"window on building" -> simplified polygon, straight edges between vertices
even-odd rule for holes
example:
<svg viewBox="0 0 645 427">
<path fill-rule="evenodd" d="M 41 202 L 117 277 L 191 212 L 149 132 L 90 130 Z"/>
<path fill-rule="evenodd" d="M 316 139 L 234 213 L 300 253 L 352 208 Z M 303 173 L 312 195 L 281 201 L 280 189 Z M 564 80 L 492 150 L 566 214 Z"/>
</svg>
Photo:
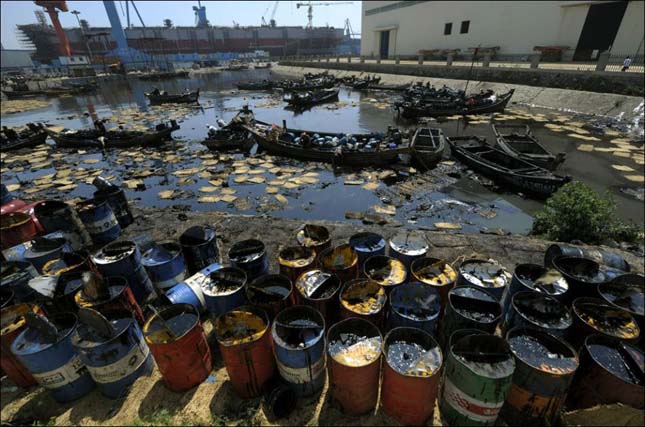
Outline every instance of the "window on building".
<svg viewBox="0 0 645 427">
<path fill-rule="evenodd" d="M 468 34 L 470 21 L 462 21 L 461 24 L 460 34 L 466 34 L 467 32 Z"/>
<path fill-rule="evenodd" d="M 444 35 L 450 35 L 452 30 L 452 23 L 446 23 L 444 27 Z"/>
</svg>

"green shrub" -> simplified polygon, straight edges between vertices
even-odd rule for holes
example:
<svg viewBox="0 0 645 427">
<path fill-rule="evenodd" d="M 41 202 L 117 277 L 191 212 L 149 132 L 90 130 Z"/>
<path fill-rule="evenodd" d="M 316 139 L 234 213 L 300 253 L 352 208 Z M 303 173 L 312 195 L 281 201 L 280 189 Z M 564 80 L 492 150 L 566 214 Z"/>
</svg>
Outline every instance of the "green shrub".
<svg viewBox="0 0 645 427">
<path fill-rule="evenodd" d="M 640 230 L 633 224 L 627 224 L 616 218 L 616 204 L 609 193 L 602 196 L 581 182 L 571 182 L 566 184 L 548 199 L 542 210 L 535 215 L 532 233 L 542 235 L 551 240 L 566 242 L 574 240 L 579 240 L 588 244 L 599 244 L 608 239 L 631 242 L 639 238 Z"/>
</svg>

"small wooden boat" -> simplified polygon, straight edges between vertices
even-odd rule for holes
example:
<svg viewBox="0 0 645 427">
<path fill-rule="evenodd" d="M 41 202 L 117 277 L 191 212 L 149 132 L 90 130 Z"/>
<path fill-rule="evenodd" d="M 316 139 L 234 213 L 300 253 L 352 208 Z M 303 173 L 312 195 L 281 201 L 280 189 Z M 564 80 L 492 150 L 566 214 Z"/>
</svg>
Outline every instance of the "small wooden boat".
<svg viewBox="0 0 645 427">
<path fill-rule="evenodd" d="M 504 111 L 514 92 L 512 88 L 508 93 L 497 96 L 494 100 L 490 99 L 482 100 L 478 103 L 471 105 L 465 102 L 456 102 L 452 100 L 440 100 L 430 103 L 416 103 L 410 102 L 396 103 L 395 107 L 399 112 L 401 116 L 407 119 L 417 119 L 421 117 L 434 117 L 454 115 L 482 114 L 489 113 L 500 112 Z"/>
<path fill-rule="evenodd" d="M 358 79 L 348 84 L 353 89 L 367 89 L 371 81 L 367 80 Z"/>
<path fill-rule="evenodd" d="M 17 149 L 33 147 L 44 143 L 47 137 L 47 133 L 44 126 L 41 124 L 28 123 L 25 129 L 13 129 L 9 130 L 9 136 L 4 129 L 0 135 L 0 151 L 4 152 Z"/>
<path fill-rule="evenodd" d="M 138 146 L 144 147 L 160 145 L 164 141 L 170 139 L 172 132 L 180 128 L 175 120 L 172 120 L 168 123 L 160 123 L 153 129 L 146 131 L 141 131 L 114 129 L 103 131 L 94 128 L 77 130 L 64 129 L 46 128 L 47 133 L 56 143 L 57 147 L 67 147 L 71 148 L 86 147 L 109 148 L 118 148 Z"/>
<path fill-rule="evenodd" d="M 331 88 L 335 86 L 335 79 L 324 78 L 326 79 L 315 80 L 299 81 L 285 80 L 287 81 L 276 82 L 274 86 L 291 92 L 300 91 L 314 90 L 319 89 L 326 89 Z"/>
<path fill-rule="evenodd" d="M 236 87 L 240 90 L 270 90 L 273 88 L 274 84 L 272 81 L 266 80 L 265 81 L 243 82 L 236 84 Z"/>
<path fill-rule="evenodd" d="M 334 89 L 323 89 L 301 95 L 297 93 L 292 93 L 290 97 L 284 99 L 284 101 L 288 103 L 288 107 L 295 109 L 305 109 L 319 104 L 337 101 L 339 93 L 339 87 Z"/>
<path fill-rule="evenodd" d="M 377 90 L 388 91 L 403 92 L 407 91 L 410 87 L 410 85 L 408 84 L 396 85 L 382 85 L 369 83 L 368 88 L 370 90 Z"/>
<path fill-rule="evenodd" d="M 226 70 L 232 71 L 236 71 L 249 69 L 249 65 L 246 63 L 241 62 L 236 60 L 232 60 L 226 68 Z"/>
<path fill-rule="evenodd" d="M 533 197 L 540 198 L 546 198 L 556 191 L 563 185 L 570 181 L 570 177 L 556 175 L 531 163 L 513 156 L 500 149 L 487 144 L 485 138 L 474 136 L 465 136 L 446 138 L 450 146 L 453 156 L 475 171 L 480 173 L 500 184 L 506 185 Z"/>
<path fill-rule="evenodd" d="M 258 63 L 254 64 L 254 68 L 257 69 L 268 69 L 272 67 L 272 64 L 269 62 L 265 62 L 267 63 Z"/>
<path fill-rule="evenodd" d="M 423 168 L 430 169 L 434 167 L 442 158 L 446 146 L 444 134 L 440 128 L 418 128 L 413 135 L 411 145 L 412 149 L 411 152 L 413 160 Z"/>
<path fill-rule="evenodd" d="M 180 94 L 169 94 L 165 92 L 150 92 L 145 94 L 149 99 L 151 104 L 155 105 L 167 103 L 197 103 L 199 96 L 199 88 L 197 91 Z"/>
<path fill-rule="evenodd" d="M 152 80 L 158 80 L 174 78 L 185 77 L 189 77 L 189 71 L 184 70 L 182 71 L 169 71 L 148 73 L 142 74 L 137 76 L 139 80 L 149 81 Z"/>
<path fill-rule="evenodd" d="M 532 134 L 528 125 L 492 125 L 498 144 L 504 151 L 511 155 L 530 162 L 540 167 L 550 170 L 556 170 L 560 164 L 564 162 L 566 158 L 566 153 L 559 153 L 555 155 L 550 152 L 543 146 L 539 142 Z"/>
<path fill-rule="evenodd" d="M 317 132 L 286 128 L 276 128 L 267 122 L 256 121 L 254 126 L 245 126 L 260 147 L 271 154 L 304 160 L 331 163 L 337 165 L 360 166 L 369 166 L 390 165 L 398 162 L 401 156 L 410 155 L 410 142 L 409 138 L 403 138 L 397 146 L 377 148 L 373 141 L 370 148 L 356 149 L 349 149 L 336 147 L 318 146 L 312 142 L 312 146 L 306 147 L 297 143 L 293 136 L 305 134 L 325 139 L 337 138 L 343 134 L 324 132 Z M 357 141 L 370 140 L 375 136 L 371 134 L 352 135 Z"/>
<path fill-rule="evenodd" d="M 209 129 L 207 138 L 201 143 L 211 150 L 217 151 L 221 151 L 239 149 L 250 149 L 254 143 L 252 136 L 245 127 L 252 125 L 254 118 L 253 112 L 247 108 L 243 108 L 230 122 L 226 124 L 222 121 L 218 119 L 218 123 L 221 127 L 219 129 L 212 127 Z"/>
<path fill-rule="evenodd" d="M 17 90 L 5 91 L 1 91 L 6 95 L 8 99 L 21 99 L 28 98 L 45 95 L 45 92 L 42 90 Z"/>
<path fill-rule="evenodd" d="M 91 84 L 81 85 L 66 87 L 54 87 L 43 89 L 43 93 L 47 96 L 54 96 L 75 95 L 93 92 L 97 89 L 97 85 Z"/>
</svg>

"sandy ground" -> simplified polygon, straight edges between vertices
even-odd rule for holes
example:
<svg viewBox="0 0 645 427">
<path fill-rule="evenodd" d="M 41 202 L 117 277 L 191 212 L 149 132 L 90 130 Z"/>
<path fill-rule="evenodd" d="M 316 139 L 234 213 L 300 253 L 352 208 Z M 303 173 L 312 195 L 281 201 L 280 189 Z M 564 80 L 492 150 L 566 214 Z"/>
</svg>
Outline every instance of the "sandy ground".
<svg viewBox="0 0 645 427">
<path fill-rule="evenodd" d="M 270 418 L 261 399 L 241 400 L 234 394 L 216 347 L 210 322 L 206 321 L 205 326 L 214 356 L 214 368 L 209 378 L 197 387 L 185 393 L 173 393 L 165 387 L 156 368 L 151 376 L 141 377 L 133 386 L 125 397 L 115 400 L 106 399 L 96 390 L 73 403 L 62 405 L 55 402 L 43 389 L 36 387 L 26 391 L 19 390 L 5 378 L 2 382 L 2 423 L 22 424 L 37 421 L 60 425 L 205 425 L 387 425 L 398 424 L 380 411 L 360 417 L 348 417 L 343 414 L 327 393 L 327 384 L 319 395 L 299 401 L 296 410 L 289 418 L 277 420 Z M 208 223 L 217 229 L 220 248 L 228 249 L 234 241 L 255 237 L 264 240 L 270 255 L 271 271 L 276 271 L 277 253 L 280 247 L 295 244 L 295 232 L 303 223 L 295 220 L 229 215 L 216 212 L 196 213 L 171 208 L 162 210 L 135 209 L 136 222 L 126 230 L 125 239 L 145 233 L 155 239 L 176 239 L 189 226 Z M 460 256 L 478 255 L 496 259 L 510 270 L 519 262 L 542 263 L 544 250 L 551 242 L 520 236 L 465 235 L 426 231 L 425 236 L 430 245 L 430 255 L 451 261 Z M 588 414 L 569 414 L 564 418 L 574 417 L 571 426 L 592 419 L 624 425 L 643 425 L 643 411 L 612 407 L 601 409 L 609 412 L 604 418 Z M 359 226 L 342 223 L 318 222 L 330 228 L 333 242 L 345 241 L 349 236 L 360 231 L 378 231 L 387 238 L 401 230 L 401 224 L 388 224 L 384 226 Z M 643 272 L 643 259 L 617 250 L 626 258 L 636 271 Z M 435 410 L 433 425 L 441 425 L 438 410 Z"/>
</svg>

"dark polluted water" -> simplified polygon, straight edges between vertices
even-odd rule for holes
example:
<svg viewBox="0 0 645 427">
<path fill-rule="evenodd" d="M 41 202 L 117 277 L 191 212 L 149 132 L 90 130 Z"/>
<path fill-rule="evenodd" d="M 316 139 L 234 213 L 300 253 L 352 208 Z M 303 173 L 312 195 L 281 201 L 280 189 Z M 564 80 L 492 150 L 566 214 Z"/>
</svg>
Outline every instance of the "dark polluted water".
<svg viewBox="0 0 645 427">
<path fill-rule="evenodd" d="M 49 107 L 2 116 L 2 125 L 16 126 L 31 122 L 45 122 L 70 128 L 87 128 L 93 126 L 88 111 L 95 111 L 100 118 L 114 118 L 113 123 L 150 125 L 169 118 L 177 118 L 182 129 L 173 133 L 174 141 L 162 149 L 133 149 L 113 150 L 103 153 L 95 149 L 43 149 L 23 150 L 3 156 L 2 182 L 13 187 L 16 196 L 27 199 L 91 197 L 95 189 L 90 183 L 94 176 L 101 174 L 124 186 L 128 200 L 141 206 L 162 208 L 177 205 L 198 211 L 221 211 L 244 214 L 261 214 L 306 220 L 344 220 L 347 212 L 377 212 L 384 207 L 395 205 L 384 216 L 412 227 L 434 228 L 437 223 L 459 224 L 463 233 L 500 228 L 513 233 L 527 233 L 531 227 L 533 214 L 542 207 L 542 202 L 523 198 L 518 194 L 489 187 L 487 179 L 474 179 L 445 153 L 445 162 L 429 173 L 422 174 L 406 165 L 397 166 L 391 175 L 382 169 L 353 170 L 349 169 L 334 170 L 328 165 L 263 155 L 251 159 L 240 153 L 224 157 L 209 151 L 198 142 L 206 137 L 207 125 L 232 118 L 240 107 L 248 103 L 259 120 L 302 129 L 350 133 L 385 131 L 390 124 L 409 129 L 413 124 L 395 123 L 396 116 L 387 104 L 397 97 L 388 93 L 352 91 L 342 88 L 338 104 L 322 105 L 298 114 L 285 110 L 280 93 L 236 91 L 234 82 L 270 77 L 268 69 L 193 75 L 189 78 L 152 82 L 139 81 L 135 78 L 101 83 L 98 93 L 76 97 L 42 98 L 51 102 Z M 567 160 L 558 173 L 570 175 L 601 191 L 608 189 L 617 199 L 619 217 L 640 223 L 644 222 L 643 203 L 622 193 L 620 188 L 633 187 L 613 165 L 628 165 L 641 175 L 643 168 L 628 158 L 618 157 L 606 152 L 584 152 L 577 147 L 584 142 L 546 128 L 543 118 L 529 123 L 533 132 L 549 150 L 567 153 Z M 200 107 L 166 105 L 158 108 L 150 107 L 144 94 L 155 87 L 172 92 L 200 88 Z M 489 122 L 480 119 L 475 121 L 449 120 L 429 124 L 442 128 L 447 136 L 470 134 L 483 135 L 493 142 L 493 134 Z M 513 105 L 511 110 L 555 116 L 561 113 Z M 10 161 L 15 156 L 25 156 L 19 161 Z M 34 159 L 29 158 L 33 151 L 40 153 Z"/>
</svg>

